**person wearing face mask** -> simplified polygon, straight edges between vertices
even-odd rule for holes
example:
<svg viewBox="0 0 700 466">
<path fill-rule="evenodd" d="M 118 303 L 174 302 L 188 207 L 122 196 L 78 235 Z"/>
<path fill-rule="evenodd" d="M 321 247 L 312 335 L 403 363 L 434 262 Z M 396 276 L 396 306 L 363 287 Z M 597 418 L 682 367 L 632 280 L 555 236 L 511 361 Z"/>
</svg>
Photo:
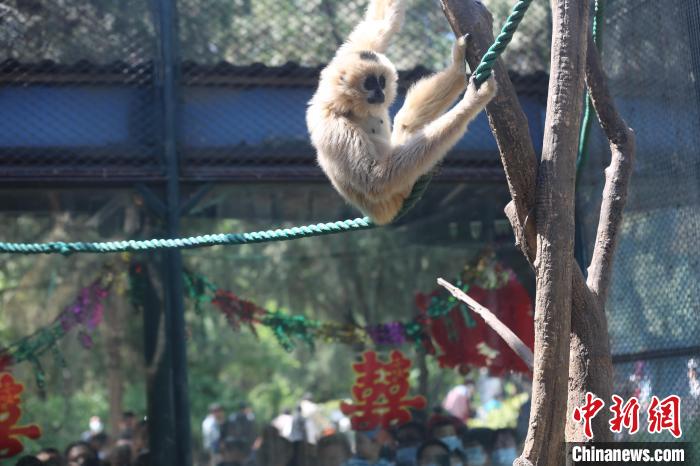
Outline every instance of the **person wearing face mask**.
<svg viewBox="0 0 700 466">
<path fill-rule="evenodd" d="M 435 416 L 430 423 L 430 436 L 433 438 L 438 439 L 448 446 L 450 451 L 459 450 L 463 450 L 462 442 L 457 433 L 457 427 L 463 424 L 457 419 L 450 416 Z"/>
<path fill-rule="evenodd" d="M 344 463 L 345 466 L 392 466 L 395 464 L 381 457 L 382 447 L 384 443 L 386 433 L 383 429 L 378 428 L 368 431 L 355 431 L 355 454 Z"/>
<path fill-rule="evenodd" d="M 418 466 L 450 466 L 450 450 L 448 446 L 438 439 L 432 439 L 423 443 L 419 448 L 417 454 Z"/>
<path fill-rule="evenodd" d="M 416 422 L 409 422 L 398 427 L 394 434 L 397 445 L 395 460 L 397 466 L 417 466 L 417 452 L 418 448 L 424 441 L 426 437 L 426 430 L 423 424 Z"/>
<path fill-rule="evenodd" d="M 449 461 L 449 466 L 466 466 L 466 457 L 462 450 L 454 450 L 450 452 Z"/>
<path fill-rule="evenodd" d="M 494 440 L 492 449 L 490 454 L 491 460 L 491 464 L 494 466 L 511 466 L 518 455 L 515 431 L 512 429 L 497 429 L 494 434 Z"/>
<path fill-rule="evenodd" d="M 485 445 L 490 444 L 493 437 L 493 430 L 482 428 L 478 428 L 476 429 L 470 429 L 463 434 L 461 438 L 464 446 L 464 451 L 465 461 L 464 466 L 484 466 L 488 464 L 489 459 L 487 454 Z"/>
</svg>

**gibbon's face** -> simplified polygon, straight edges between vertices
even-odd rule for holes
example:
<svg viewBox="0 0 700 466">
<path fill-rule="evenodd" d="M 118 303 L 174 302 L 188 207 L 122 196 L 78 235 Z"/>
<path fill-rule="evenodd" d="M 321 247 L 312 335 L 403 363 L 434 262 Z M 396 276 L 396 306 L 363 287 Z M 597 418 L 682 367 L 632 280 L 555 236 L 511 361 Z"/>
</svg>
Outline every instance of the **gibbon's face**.
<svg viewBox="0 0 700 466">
<path fill-rule="evenodd" d="M 350 111 L 361 116 L 376 110 L 382 110 L 390 106 L 396 96 L 397 78 L 397 73 L 393 65 L 383 54 L 367 51 L 350 53 L 339 65 L 339 73 L 337 84 L 345 107 Z"/>
</svg>

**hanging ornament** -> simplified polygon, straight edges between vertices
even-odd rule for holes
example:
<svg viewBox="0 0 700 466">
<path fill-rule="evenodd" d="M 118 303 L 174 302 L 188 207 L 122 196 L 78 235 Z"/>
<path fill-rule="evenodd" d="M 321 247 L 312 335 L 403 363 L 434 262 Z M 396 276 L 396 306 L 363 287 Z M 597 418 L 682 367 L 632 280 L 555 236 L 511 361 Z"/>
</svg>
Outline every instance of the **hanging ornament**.
<svg viewBox="0 0 700 466">
<path fill-rule="evenodd" d="M 406 342 L 406 337 L 403 325 L 399 322 L 392 322 L 383 324 L 371 325 L 366 328 L 367 333 L 376 346 L 399 346 Z"/>
<path fill-rule="evenodd" d="M 93 332 L 102 321 L 104 313 L 104 301 L 108 294 L 108 288 L 102 284 L 102 280 L 98 279 L 90 285 L 82 289 L 71 305 L 67 306 L 59 316 L 58 319 L 62 326 L 64 333 L 67 333 L 78 325 L 84 327 L 84 331 L 79 335 L 79 340 L 84 347 L 90 348 L 92 344 L 92 339 L 83 336 Z"/>
<path fill-rule="evenodd" d="M 500 375 L 509 370 L 526 373 L 530 371 L 528 367 L 483 320 L 445 290 L 440 288 L 427 295 L 420 293 L 416 295 L 416 304 L 428 326 L 428 333 L 439 350 L 437 358 L 441 367 L 457 368 L 465 374 L 472 367 L 487 367 L 492 375 Z M 534 325 L 531 301 L 526 290 L 517 280 L 514 273 L 497 262 L 493 254 L 487 252 L 481 256 L 475 265 L 466 267 L 462 274 L 462 279 L 457 281 L 456 286 L 493 312 L 532 349 L 534 345 Z"/>
<path fill-rule="evenodd" d="M 484 289 L 480 287 L 471 287 L 470 296 L 482 305 L 488 308 L 530 348 L 534 349 L 534 315 L 532 303 L 526 290 L 512 273 L 508 282 L 503 287 L 496 289 Z M 481 317 L 475 314 L 473 315 L 479 327 L 483 328 L 483 336 L 482 341 L 491 349 L 496 351 L 496 355 L 488 361 L 489 372 L 494 376 L 499 376 L 509 371 L 524 373 L 530 373 L 529 368 L 524 362 L 504 341 L 490 326 L 486 325 Z"/>
<path fill-rule="evenodd" d="M 19 438 L 24 437 L 35 440 L 41 436 L 41 432 L 38 426 L 34 425 L 22 426 L 17 426 L 22 414 L 20 404 L 20 396 L 24 389 L 23 385 L 16 382 L 12 375 L 8 373 L 4 373 L 0 375 L 0 458 L 5 459 L 13 457 L 21 453 L 25 449 Z"/>
<path fill-rule="evenodd" d="M 378 427 L 388 428 L 406 423 L 412 419 L 410 409 L 424 409 L 427 403 L 423 396 L 410 397 L 408 393 L 410 388 L 408 379 L 411 366 L 411 361 L 398 350 L 391 351 L 388 362 L 381 361 L 375 351 L 366 351 L 362 356 L 360 362 L 353 364 L 353 369 L 356 374 L 356 379 L 352 389 L 352 404 L 341 403 L 341 411 L 351 417 L 352 428 L 357 431 L 363 431 L 372 430 Z"/>
<path fill-rule="evenodd" d="M 254 324 L 259 323 L 266 313 L 265 309 L 261 308 L 250 301 L 242 300 L 232 292 L 224 290 L 217 290 L 215 296 L 211 299 L 211 303 L 224 314 L 229 324 L 234 331 L 239 331 L 242 324 L 247 325 L 253 334 L 257 337 L 257 333 Z"/>
<path fill-rule="evenodd" d="M 293 316 L 278 312 L 268 312 L 261 322 L 267 327 L 271 328 L 280 345 L 288 352 L 292 351 L 296 348 L 295 340 L 300 340 L 306 343 L 312 351 L 315 347 L 315 330 L 320 326 L 319 322 L 309 319 L 304 316 Z"/>
<path fill-rule="evenodd" d="M 329 322 L 323 322 L 315 331 L 316 337 L 328 342 L 338 342 L 350 345 L 364 343 L 367 339 L 367 335 L 366 331 L 352 324 L 348 324 Z"/>
</svg>

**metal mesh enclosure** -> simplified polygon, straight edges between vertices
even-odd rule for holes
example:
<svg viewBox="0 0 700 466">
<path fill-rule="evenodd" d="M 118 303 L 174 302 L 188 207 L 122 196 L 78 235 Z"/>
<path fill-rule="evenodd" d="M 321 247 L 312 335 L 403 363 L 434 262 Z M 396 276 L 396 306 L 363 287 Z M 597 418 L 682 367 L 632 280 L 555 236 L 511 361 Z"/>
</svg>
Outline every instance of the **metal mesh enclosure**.
<svg viewBox="0 0 700 466">
<path fill-rule="evenodd" d="M 608 312 L 613 354 L 618 362 L 616 389 L 635 392 L 637 397 L 645 379 L 653 395 L 679 394 L 687 406 L 684 438 L 696 438 L 700 434 L 697 409 L 699 393 L 692 394 L 693 376 L 689 373 L 688 362 L 700 352 L 699 289 L 697 285 L 700 256 L 695 245 L 700 238 L 700 196 L 698 147 L 700 143 L 697 75 L 700 63 L 700 10 L 695 2 L 662 2 L 610 1 L 607 5 L 603 37 L 603 59 L 621 115 L 636 132 L 637 157 L 615 262 L 613 284 L 608 303 Z M 585 213 L 584 220 L 589 253 L 597 224 L 597 215 L 604 178 L 603 170 L 609 162 L 609 148 L 600 130 L 595 128 L 591 144 L 591 158 L 587 167 L 581 194 Z"/>
<path fill-rule="evenodd" d="M 0 5 L 0 42 L 3 46 L 0 55 L 0 119 L 4 122 L 0 128 L 0 171 L 6 177 L 41 176 L 68 178 L 100 175 L 114 178 L 154 176 L 158 175 L 158 108 L 155 104 L 153 62 L 155 55 L 155 37 L 148 3 L 141 1 L 115 2 L 86 2 L 69 0 L 60 2 L 26 1 L 8 1 Z"/>
<path fill-rule="evenodd" d="M 171 198 L 160 203 L 139 198 L 138 217 L 149 218 L 143 236 L 161 235 L 169 215 L 171 232 L 183 215 L 183 234 L 202 234 L 211 226 L 268 228 L 284 222 L 328 221 L 329 212 L 344 218 L 358 214 L 339 200 L 322 177 L 308 139 L 304 114 L 322 68 L 364 12 L 365 0 L 2 0 L 0 12 L 0 177 L 38 193 L 39 182 L 82 189 L 86 183 L 101 193 L 94 198 L 78 192 L 68 202 L 4 190 L 2 208 L 14 228 L 18 216 L 56 201 L 56 211 L 75 211 L 81 202 L 105 208 L 98 218 L 112 219 L 117 196 L 105 196 L 104 182 L 119 183 L 119 189 L 145 182 L 159 196 L 168 180 Z M 627 394 L 681 395 L 684 401 L 685 439 L 700 436 L 700 388 L 693 389 L 692 359 L 700 362 L 700 288 L 695 284 L 700 274 L 700 156 L 700 4 L 690 1 L 606 0 L 603 59 L 621 114 L 637 134 L 637 157 L 616 260 L 608 313 L 616 369 L 615 390 Z M 526 273 L 501 210 L 508 198 L 494 140 L 482 113 L 444 163 L 442 179 L 462 184 L 441 183 L 397 226 L 403 242 L 417 248 L 459 238 L 472 250 L 495 238 L 506 255 Z M 536 151 L 541 150 L 549 56 L 551 14 L 546 0 L 534 3 L 504 55 L 530 126 Z M 419 78 L 448 64 L 453 37 L 437 0 L 409 0 L 407 23 L 387 53 L 400 71 L 401 92 Z M 586 250 L 591 251 L 609 151 L 601 131 L 594 124 L 588 161 L 579 191 Z M 494 16 L 494 30 L 498 30 L 514 1 L 483 0 Z M 111 225 L 108 233 L 81 228 L 66 230 L 90 238 L 115 238 L 123 227 Z M 218 254 L 211 250 L 188 257 L 195 264 Z M 158 5 L 176 7 L 169 24 Z M 221 183 L 211 191 L 197 190 L 204 182 Z M 132 190 L 121 192 L 124 204 L 132 203 Z M 21 242 L 25 230 L 7 230 Z M 397 111 L 403 100 L 401 94 L 392 110 Z M 224 186 L 241 180 L 256 183 Z M 349 256 L 355 252 L 331 250 Z M 305 183 L 279 185 L 293 180 Z"/>
<path fill-rule="evenodd" d="M 166 132 L 174 133 L 180 164 L 179 170 L 183 178 L 217 180 L 301 177 L 321 178 L 308 139 L 304 115 L 320 70 L 364 13 L 366 1 L 221 1 L 182 0 L 174 3 L 175 15 L 165 18 L 158 3 L 144 0 L 83 2 L 75 0 L 55 2 L 11 0 L 0 5 L 0 43 L 6 45 L 0 53 L 1 117 L 4 123 L 0 131 L 0 169 L 5 176 L 19 179 L 40 176 L 45 178 L 120 181 L 131 179 L 163 180 Z M 400 70 L 402 90 L 432 70 L 438 70 L 448 64 L 453 36 L 437 0 L 412 0 L 403 30 L 396 38 L 388 54 Z M 546 86 L 548 30 L 538 26 L 548 13 L 545 7 L 535 5 L 506 54 L 535 136 L 541 134 L 541 107 Z M 469 135 L 455 149 L 445 166 L 455 168 L 453 179 L 462 176 L 466 168 L 498 179 L 500 170 L 495 143 L 482 116 L 474 122 Z M 493 0 L 494 28 L 499 28 L 511 5 L 507 0 Z M 169 117 L 174 118 L 176 130 L 167 129 Z M 162 27 L 174 30 L 173 38 L 163 34 Z M 166 94 L 166 76 L 174 89 Z M 402 105 L 400 95 L 393 109 L 394 113 Z"/>
</svg>

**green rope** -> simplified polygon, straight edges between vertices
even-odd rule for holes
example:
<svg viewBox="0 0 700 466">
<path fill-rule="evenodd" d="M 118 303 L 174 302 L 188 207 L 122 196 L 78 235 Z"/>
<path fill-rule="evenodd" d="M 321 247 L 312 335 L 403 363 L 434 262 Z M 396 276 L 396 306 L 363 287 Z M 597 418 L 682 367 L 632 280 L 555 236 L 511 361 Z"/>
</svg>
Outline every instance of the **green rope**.
<svg viewBox="0 0 700 466">
<path fill-rule="evenodd" d="M 183 238 L 117 241 L 105 242 L 68 242 L 20 243 L 0 242 L 0 253 L 25 254 L 50 254 L 59 253 L 65 255 L 76 253 L 104 253 L 133 252 L 172 249 L 189 249 L 220 245 L 234 245 L 292 240 L 307 237 L 327 235 L 351 231 L 372 229 L 376 226 L 368 217 L 289 228 L 247 233 L 217 234 Z M 503 52 L 512 38 L 532 0 L 519 0 L 513 8 L 494 44 L 487 51 L 474 73 L 476 82 L 481 85 L 490 75 L 495 62 Z M 420 178 L 415 184 L 396 218 L 401 217 L 421 199 L 433 176 L 432 172 Z"/>
<path fill-rule="evenodd" d="M 368 217 L 348 220 L 289 228 L 246 233 L 216 234 L 184 238 L 139 240 L 100 242 L 59 242 L 37 243 L 14 243 L 0 242 L 0 253 L 31 254 L 45 254 L 58 253 L 66 255 L 73 253 L 112 253 L 134 251 L 132 252 L 168 249 L 188 249 L 206 247 L 218 245 L 235 245 L 292 240 L 305 237 L 327 235 L 350 231 L 370 229 L 375 226 Z"/>
<path fill-rule="evenodd" d="M 474 72 L 475 79 L 478 85 L 485 82 L 491 74 L 496 61 L 507 47 L 532 1 L 533 0 L 519 0 L 514 6 L 501 31 L 491 46 L 482 58 L 481 62 Z"/>
<path fill-rule="evenodd" d="M 590 95 L 587 94 L 585 104 L 582 126 L 580 136 L 576 166 L 576 186 L 579 184 L 584 166 L 588 159 L 588 144 L 592 122 L 592 116 L 594 112 Z M 593 20 L 592 31 L 595 47 L 601 51 L 602 43 L 602 33 L 604 6 L 602 0 L 596 0 L 594 7 L 595 14 Z"/>
</svg>

